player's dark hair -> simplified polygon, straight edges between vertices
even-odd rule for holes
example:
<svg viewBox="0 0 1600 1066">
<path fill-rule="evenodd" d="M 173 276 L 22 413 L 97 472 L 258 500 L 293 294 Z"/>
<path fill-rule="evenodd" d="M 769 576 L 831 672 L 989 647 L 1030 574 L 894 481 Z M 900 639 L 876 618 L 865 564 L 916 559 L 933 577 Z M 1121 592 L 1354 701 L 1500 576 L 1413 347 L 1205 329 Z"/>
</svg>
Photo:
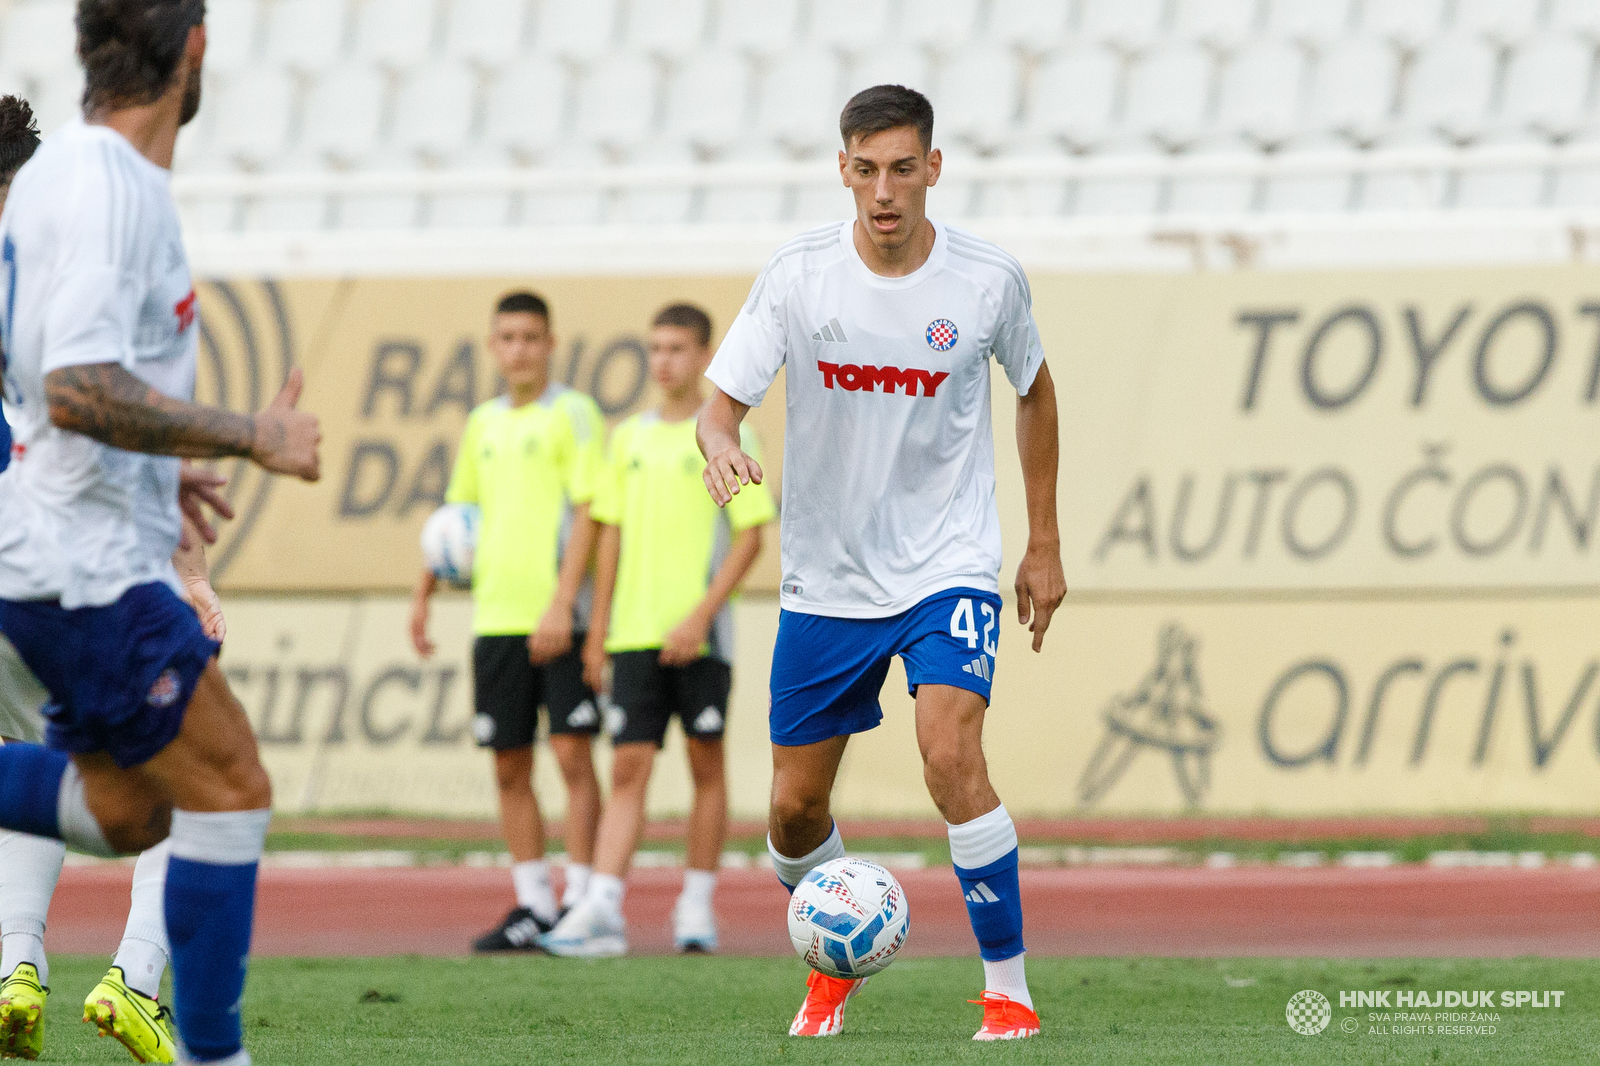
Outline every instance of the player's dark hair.
<svg viewBox="0 0 1600 1066">
<path fill-rule="evenodd" d="M 517 291 L 506 294 L 500 298 L 495 309 L 495 314 L 529 313 L 544 318 L 548 324 L 551 318 L 547 301 L 540 296 L 528 291 Z"/>
<path fill-rule="evenodd" d="M 113 106 L 137 106 L 155 102 L 172 85 L 185 50 L 190 29 L 204 22 L 206 0 L 77 0 L 77 53 L 85 69 L 86 81 L 83 103 L 87 110 Z"/>
<path fill-rule="evenodd" d="M 916 129 L 925 152 L 931 147 L 934 124 L 934 111 L 928 99 L 918 91 L 898 85 L 878 85 L 859 92 L 849 100 L 841 114 L 840 129 L 846 150 L 856 137 L 864 137 L 898 127 L 910 126 Z"/>
<path fill-rule="evenodd" d="M 0 98 L 0 184 L 8 183 L 18 169 L 32 157 L 40 142 L 40 134 L 30 105 L 20 97 L 7 95 Z"/>
<path fill-rule="evenodd" d="M 652 327 L 676 327 L 688 329 L 693 331 L 701 348 L 709 346 L 712 334 L 712 320 L 702 308 L 688 303 L 677 303 L 667 306 L 658 312 L 652 322 Z"/>
</svg>

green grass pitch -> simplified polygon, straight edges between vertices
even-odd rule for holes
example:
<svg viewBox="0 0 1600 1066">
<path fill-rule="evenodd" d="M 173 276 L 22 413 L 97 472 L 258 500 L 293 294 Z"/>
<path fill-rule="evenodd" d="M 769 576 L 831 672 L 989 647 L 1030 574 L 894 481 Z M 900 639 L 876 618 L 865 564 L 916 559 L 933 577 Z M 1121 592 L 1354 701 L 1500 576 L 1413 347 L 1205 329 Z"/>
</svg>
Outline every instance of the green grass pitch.
<svg viewBox="0 0 1600 1066">
<path fill-rule="evenodd" d="M 244 1010 L 249 1045 L 259 1066 L 448 1064 L 687 1063 L 703 1066 L 760 1063 L 934 1064 L 951 1062 L 1058 1063 L 1593 1063 L 1600 1048 L 1600 963 L 1583 960 L 1294 960 L 1032 959 L 1028 970 L 1046 1030 L 1041 1038 L 1013 1045 L 977 1045 L 969 1041 L 981 1014 L 963 1001 L 979 990 L 981 975 L 976 959 L 909 959 L 898 962 L 852 1003 L 842 1037 L 801 1041 L 784 1035 L 802 991 L 804 969 L 795 959 L 647 958 L 591 962 L 519 957 L 480 959 L 267 959 L 254 962 Z M 1365 1011 L 1338 1008 L 1338 989 L 1477 989 L 1564 989 L 1562 1009 L 1501 1011 L 1496 1035 L 1476 1037 L 1387 1036 L 1368 1033 Z M 120 1045 L 96 1038 L 77 1020 L 82 998 L 106 965 L 104 959 L 53 959 L 45 1060 L 63 1063 L 129 1063 Z M 1317 1036 L 1301 1036 L 1286 1026 L 1285 1005 L 1293 992 L 1315 988 L 1334 998 L 1333 1025 Z M 1345 1017 L 1363 1018 L 1359 1033 L 1340 1031 Z"/>
</svg>

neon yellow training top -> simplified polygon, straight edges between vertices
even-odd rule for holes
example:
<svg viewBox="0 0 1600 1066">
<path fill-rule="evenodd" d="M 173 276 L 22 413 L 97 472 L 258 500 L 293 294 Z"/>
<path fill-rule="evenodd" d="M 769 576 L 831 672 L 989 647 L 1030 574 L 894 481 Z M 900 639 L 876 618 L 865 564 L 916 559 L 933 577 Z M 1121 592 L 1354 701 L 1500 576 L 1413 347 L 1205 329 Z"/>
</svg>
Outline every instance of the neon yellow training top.
<svg viewBox="0 0 1600 1066">
<path fill-rule="evenodd" d="M 724 510 L 716 507 L 701 480 L 705 463 L 696 445 L 694 417 L 673 423 L 664 422 L 657 411 L 649 411 L 630 417 L 616 428 L 610 442 L 605 474 L 599 483 L 590 514 L 598 521 L 621 528 L 620 560 L 606 647 L 608 653 L 662 648 L 666 635 L 693 612 L 705 595 L 713 577 L 729 554 L 733 533 L 771 522 L 778 514 L 766 485 L 745 485 Z M 731 613 L 725 606 L 713 625 L 707 654 L 732 662 Z M 743 450 L 760 460 L 755 434 L 746 425 L 740 434 Z"/>
<path fill-rule="evenodd" d="M 561 385 L 551 385 L 538 400 L 515 409 L 504 395 L 480 405 L 469 416 L 446 497 L 449 503 L 477 503 L 482 513 L 473 566 L 474 632 L 478 635 L 531 634 L 553 599 L 558 583 L 561 552 L 570 529 L 572 507 L 591 502 L 604 459 L 602 414 L 593 399 Z M 576 628 L 585 628 L 587 605 L 580 604 Z"/>
</svg>

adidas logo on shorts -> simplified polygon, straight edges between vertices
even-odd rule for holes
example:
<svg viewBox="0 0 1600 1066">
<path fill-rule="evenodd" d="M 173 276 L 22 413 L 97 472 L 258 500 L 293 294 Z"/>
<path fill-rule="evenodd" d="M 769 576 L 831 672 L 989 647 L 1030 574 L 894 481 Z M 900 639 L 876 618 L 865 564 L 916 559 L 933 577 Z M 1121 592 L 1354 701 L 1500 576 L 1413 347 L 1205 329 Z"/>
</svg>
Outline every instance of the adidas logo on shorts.
<svg viewBox="0 0 1600 1066">
<path fill-rule="evenodd" d="M 962 666 L 962 671 L 982 678 L 988 682 L 992 683 L 992 673 L 986 657 L 980 656 L 968 664 Z"/>
<path fill-rule="evenodd" d="M 715 706 L 708 706 L 694 718 L 692 729 L 698 733 L 714 733 L 722 730 L 724 725 L 723 714 Z"/>
</svg>

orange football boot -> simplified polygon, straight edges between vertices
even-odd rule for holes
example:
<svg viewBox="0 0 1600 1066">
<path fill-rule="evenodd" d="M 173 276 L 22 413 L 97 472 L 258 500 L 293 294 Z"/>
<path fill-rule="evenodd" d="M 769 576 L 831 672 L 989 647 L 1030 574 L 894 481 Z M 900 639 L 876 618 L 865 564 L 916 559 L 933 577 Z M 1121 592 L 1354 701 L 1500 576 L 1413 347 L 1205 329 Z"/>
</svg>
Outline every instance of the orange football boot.
<svg viewBox="0 0 1600 1066">
<path fill-rule="evenodd" d="M 866 983 L 867 978 L 851 980 L 831 977 L 813 969 L 807 980 L 808 993 L 789 1030 L 790 1036 L 833 1036 L 841 1032 L 843 1015 L 846 1004 Z"/>
<path fill-rule="evenodd" d="M 984 1024 L 972 1039 L 979 1041 L 1010 1040 L 1037 1036 L 1040 1032 L 1040 1022 L 1036 1012 L 1002 994 L 985 991 L 979 1000 L 967 1001 L 984 1007 Z"/>
</svg>

